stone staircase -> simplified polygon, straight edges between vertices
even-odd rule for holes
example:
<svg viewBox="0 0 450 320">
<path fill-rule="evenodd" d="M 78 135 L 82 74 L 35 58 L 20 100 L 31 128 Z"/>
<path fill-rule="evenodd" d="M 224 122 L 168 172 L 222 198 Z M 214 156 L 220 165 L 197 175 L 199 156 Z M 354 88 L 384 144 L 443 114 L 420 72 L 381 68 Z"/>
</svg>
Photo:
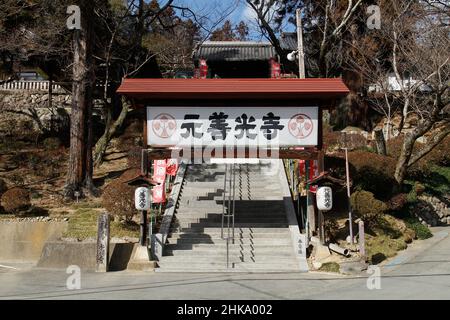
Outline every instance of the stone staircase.
<svg viewBox="0 0 450 320">
<path fill-rule="evenodd" d="M 221 238 L 222 205 L 223 201 L 225 164 L 188 165 L 170 234 L 164 249 L 163 256 L 159 262 L 158 272 L 286 272 L 299 271 L 299 265 L 294 251 L 287 219 L 281 184 L 274 162 L 267 161 L 259 164 L 235 164 L 236 177 L 235 188 L 235 213 L 234 244 L 230 239 L 229 246 L 229 263 L 227 269 L 227 241 Z M 224 237 L 228 236 L 227 218 L 225 218 Z M 233 229 L 230 227 L 230 236 Z"/>
</svg>

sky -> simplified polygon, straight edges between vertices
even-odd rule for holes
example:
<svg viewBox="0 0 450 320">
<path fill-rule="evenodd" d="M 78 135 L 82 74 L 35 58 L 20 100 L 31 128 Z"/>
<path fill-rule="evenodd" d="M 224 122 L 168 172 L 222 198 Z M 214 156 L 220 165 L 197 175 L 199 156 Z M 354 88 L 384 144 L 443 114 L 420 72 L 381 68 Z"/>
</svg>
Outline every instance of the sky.
<svg viewBox="0 0 450 320">
<path fill-rule="evenodd" d="M 261 41 L 267 40 L 261 36 L 256 20 L 256 16 L 252 8 L 247 5 L 245 0 L 175 0 L 173 4 L 179 6 L 188 7 L 194 11 L 198 17 L 202 17 L 208 26 L 208 28 L 215 26 L 214 22 L 221 21 L 221 22 L 217 27 L 221 26 L 225 20 L 230 20 L 233 24 L 237 24 L 241 21 L 244 21 L 249 27 L 249 36 L 250 40 Z M 283 31 L 294 31 L 294 26 L 286 24 L 283 28 Z M 163 5 L 167 0 L 159 0 L 160 4 Z"/>
</svg>

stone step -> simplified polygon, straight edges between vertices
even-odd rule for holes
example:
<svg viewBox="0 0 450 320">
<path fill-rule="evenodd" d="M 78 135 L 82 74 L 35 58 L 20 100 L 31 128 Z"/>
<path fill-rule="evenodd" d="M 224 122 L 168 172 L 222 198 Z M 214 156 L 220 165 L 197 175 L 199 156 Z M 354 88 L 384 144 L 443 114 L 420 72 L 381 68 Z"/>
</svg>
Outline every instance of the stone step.
<svg viewBox="0 0 450 320">
<path fill-rule="evenodd" d="M 221 208 L 217 208 L 208 210 L 207 208 L 197 208 L 199 209 L 192 208 L 188 208 L 185 207 L 176 209 L 176 216 L 181 217 L 179 216 L 194 217 L 210 217 L 221 216 L 223 212 Z M 284 210 L 274 210 L 276 209 L 264 211 L 260 209 L 262 211 L 250 211 L 252 210 L 240 211 L 236 210 L 235 212 L 236 218 L 237 216 L 244 217 L 280 217 L 278 218 L 286 217 Z"/>
<path fill-rule="evenodd" d="M 202 213 L 198 214 L 194 213 L 188 214 L 177 214 L 174 221 L 188 222 L 197 223 L 202 223 L 206 225 L 212 223 L 220 223 L 222 220 L 222 216 L 218 214 L 209 214 L 207 215 Z M 285 216 L 276 214 L 271 216 L 259 217 L 255 215 L 240 215 L 239 213 L 235 213 L 234 218 L 235 222 L 246 223 L 286 223 L 287 221 Z M 232 221 L 234 216 L 229 216 L 230 224 Z M 228 221 L 228 216 L 224 216 L 224 221 Z"/>
<path fill-rule="evenodd" d="M 235 230 L 235 239 L 269 239 L 286 238 L 290 238 L 290 234 L 289 229 L 285 229 L 283 232 L 269 233 L 271 232 L 261 233 L 240 232 L 237 230 Z M 210 233 L 206 234 L 202 233 L 173 233 L 169 239 L 221 239 L 220 231 L 216 233 Z"/>
<path fill-rule="evenodd" d="M 236 262 L 240 263 L 244 262 L 253 263 L 270 263 L 277 262 L 281 264 L 296 264 L 295 256 L 257 256 L 245 255 L 241 256 L 238 254 L 230 254 L 228 257 L 229 262 Z M 210 261 L 221 262 L 226 262 L 227 258 L 227 255 L 203 256 L 189 256 L 187 255 L 183 256 L 179 255 L 175 256 L 163 256 L 161 260 L 162 263 L 175 263 L 177 262 L 181 264 L 186 263 L 186 264 L 195 263 L 209 263 Z"/>
<path fill-rule="evenodd" d="M 255 194 L 251 193 L 253 194 L 238 196 L 237 194 L 236 197 L 236 201 L 240 200 L 245 201 L 283 201 L 283 196 L 274 194 L 273 193 L 269 193 L 269 195 L 259 194 Z M 218 201 L 222 200 L 222 197 L 218 196 L 214 196 L 207 200 L 211 200 Z"/>
<path fill-rule="evenodd" d="M 241 227 L 235 226 L 235 232 L 241 232 L 247 234 L 273 233 L 284 232 L 289 232 L 289 229 L 286 227 L 277 227 L 273 226 L 269 227 Z M 221 227 L 215 227 L 207 226 L 209 227 L 186 228 L 185 230 L 181 230 L 177 231 L 175 227 L 171 231 L 172 234 L 178 233 L 182 234 L 183 233 L 190 233 L 211 234 L 209 235 L 216 234 L 221 234 Z"/>
<path fill-rule="evenodd" d="M 178 207 L 191 208 L 219 208 L 221 209 L 224 202 L 222 197 L 220 200 L 206 200 L 189 197 L 182 197 L 178 202 Z M 280 199 L 281 200 L 267 201 L 238 200 L 235 201 L 235 205 L 236 209 L 248 209 L 255 208 L 264 209 L 268 206 L 278 207 L 276 208 L 284 209 L 284 202 Z M 228 202 L 227 197 L 225 200 L 225 204 L 229 203 Z"/>
<path fill-rule="evenodd" d="M 275 245 L 275 244 L 279 245 L 283 244 L 284 245 L 291 245 L 291 239 L 283 236 L 276 238 L 259 238 L 255 239 L 247 238 L 237 238 L 235 233 L 235 244 L 256 244 Z M 193 244 L 197 243 L 212 244 L 220 244 L 226 241 L 220 238 L 169 238 L 167 243 L 174 244 L 181 244 L 179 243 L 187 244 L 191 243 Z M 224 234 L 226 237 L 227 233 Z"/>
<path fill-rule="evenodd" d="M 164 246 L 164 250 L 189 250 L 208 251 L 215 252 L 221 250 L 225 251 L 227 246 L 225 240 L 223 240 L 223 243 L 187 243 L 167 244 Z M 251 250 L 258 252 L 272 252 L 276 250 L 290 252 L 291 248 L 290 243 L 286 244 L 258 244 L 260 243 L 252 244 L 241 244 L 236 241 L 233 245 L 230 240 L 229 246 L 229 250 L 235 250 L 237 251 L 246 249 Z"/>
<path fill-rule="evenodd" d="M 180 250 L 176 250 L 172 251 L 164 251 L 164 255 L 161 260 L 171 257 L 176 257 L 182 261 L 186 259 L 194 259 L 198 258 L 202 260 L 214 261 L 224 258 L 226 259 L 226 252 L 208 252 Z M 293 252 L 278 252 L 270 254 L 268 253 L 253 252 L 247 251 L 230 251 L 229 256 L 233 258 L 242 258 L 247 259 L 252 257 L 259 261 L 266 259 L 272 259 L 275 261 L 280 261 L 280 259 L 289 260 L 289 259 L 294 260 L 296 259 Z"/>
<path fill-rule="evenodd" d="M 242 193 L 249 192 L 253 193 L 264 192 L 268 192 L 268 191 L 280 193 L 281 187 L 277 184 L 275 185 L 271 184 L 267 184 L 267 181 L 263 183 L 247 185 L 240 187 L 236 184 L 234 193 L 235 192 L 236 194 L 240 192 Z M 216 184 L 210 186 L 206 185 L 192 185 L 186 184 L 188 185 L 183 185 L 181 192 L 183 194 L 187 193 L 188 191 L 192 193 L 216 193 L 223 194 L 223 186 Z M 233 189 L 227 187 L 226 194 L 229 194 L 230 189 L 233 194 Z"/>
<path fill-rule="evenodd" d="M 272 228 L 286 228 L 288 227 L 288 223 L 235 223 L 235 228 L 249 228 L 253 229 Z M 189 227 L 182 227 L 182 229 L 177 231 L 181 231 L 181 232 L 192 229 L 203 229 L 203 230 L 207 228 L 221 228 L 222 224 L 219 222 L 212 222 L 202 226 L 198 225 L 192 225 Z M 208 232 L 207 230 L 206 233 Z"/>
<path fill-rule="evenodd" d="M 172 221 L 173 227 L 190 228 L 204 228 L 217 226 L 222 227 L 222 220 L 220 217 L 214 218 L 198 218 L 180 217 Z M 244 224 L 254 225 L 263 223 L 267 225 L 278 224 L 287 224 L 287 219 L 273 218 L 242 218 L 236 217 L 234 221 L 235 228 Z M 231 229 L 233 226 L 233 220 L 231 217 L 228 223 L 228 217 L 223 218 L 223 226 L 224 228 L 229 226 Z"/>
<path fill-rule="evenodd" d="M 222 214 L 212 214 L 196 213 L 192 213 L 186 214 L 182 213 L 175 216 L 173 222 L 197 223 L 209 224 L 211 222 L 220 222 L 222 221 Z M 275 213 L 271 215 L 267 215 L 259 217 L 255 215 L 242 215 L 238 213 L 235 213 L 234 218 L 235 222 L 250 223 L 250 222 L 255 223 L 259 222 L 266 223 L 270 222 L 273 223 L 286 223 L 287 221 L 286 215 L 282 214 Z M 225 223 L 229 220 L 231 224 L 234 217 L 225 215 L 223 219 Z"/>
<path fill-rule="evenodd" d="M 257 208 L 259 207 L 242 209 L 235 206 L 235 213 L 247 216 L 250 215 L 256 216 L 263 215 L 270 215 L 271 213 L 284 214 L 286 209 L 278 206 L 273 206 L 269 205 L 264 208 Z M 184 206 L 176 209 L 176 214 L 179 215 L 196 214 L 196 213 L 216 215 L 222 214 L 224 208 L 220 207 L 215 208 L 201 207 L 196 208 L 194 207 L 188 207 Z"/>
</svg>

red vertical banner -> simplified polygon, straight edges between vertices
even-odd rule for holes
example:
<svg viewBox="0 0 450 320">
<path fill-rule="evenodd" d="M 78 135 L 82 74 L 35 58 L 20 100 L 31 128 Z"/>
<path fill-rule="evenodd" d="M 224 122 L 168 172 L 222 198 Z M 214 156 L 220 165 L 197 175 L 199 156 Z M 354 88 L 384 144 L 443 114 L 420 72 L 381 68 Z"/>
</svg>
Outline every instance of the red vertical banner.
<svg viewBox="0 0 450 320">
<path fill-rule="evenodd" d="M 166 201 L 165 183 L 164 182 L 160 184 L 153 187 L 152 190 L 152 202 L 156 204 L 159 203 L 165 203 Z"/>
<path fill-rule="evenodd" d="M 179 166 L 178 161 L 177 159 L 168 159 L 167 162 L 166 171 L 168 175 L 172 176 L 176 176 L 178 169 Z"/>
<path fill-rule="evenodd" d="M 311 180 L 319 176 L 318 160 L 310 160 L 309 165 L 309 180 Z M 316 192 L 317 190 L 317 186 L 310 186 L 310 191 L 312 192 Z"/>
<path fill-rule="evenodd" d="M 206 79 L 207 77 L 208 71 L 208 67 L 207 63 L 205 59 L 200 59 L 199 62 L 199 78 L 202 79 Z"/>
<path fill-rule="evenodd" d="M 165 183 L 167 165 L 166 160 L 154 160 L 153 165 L 153 180 L 158 183 Z"/>
<path fill-rule="evenodd" d="M 304 160 L 299 160 L 299 170 L 300 180 L 301 178 L 306 176 L 306 161 Z"/>
<path fill-rule="evenodd" d="M 271 78 L 280 78 L 281 76 L 281 70 L 280 63 L 279 63 L 273 58 L 270 59 L 271 74 Z"/>
</svg>

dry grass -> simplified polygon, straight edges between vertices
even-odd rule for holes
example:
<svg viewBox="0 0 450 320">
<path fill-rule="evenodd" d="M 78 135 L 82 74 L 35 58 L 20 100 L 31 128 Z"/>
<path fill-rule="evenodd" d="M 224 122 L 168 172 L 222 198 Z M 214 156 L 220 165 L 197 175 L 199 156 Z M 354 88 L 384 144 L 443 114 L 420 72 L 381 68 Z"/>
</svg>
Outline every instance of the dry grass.
<svg viewBox="0 0 450 320">
<path fill-rule="evenodd" d="M 93 203 L 91 208 L 88 203 L 75 204 L 76 210 L 71 215 L 69 219 L 67 231 L 64 233 L 64 237 L 80 239 L 81 240 L 97 237 L 97 223 L 98 217 L 104 210 L 103 208 L 99 207 L 97 203 Z M 125 237 L 135 238 L 139 237 L 139 225 L 134 222 L 121 222 L 111 221 L 110 228 L 110 236 L 122 238 Z"/>
</svg>

